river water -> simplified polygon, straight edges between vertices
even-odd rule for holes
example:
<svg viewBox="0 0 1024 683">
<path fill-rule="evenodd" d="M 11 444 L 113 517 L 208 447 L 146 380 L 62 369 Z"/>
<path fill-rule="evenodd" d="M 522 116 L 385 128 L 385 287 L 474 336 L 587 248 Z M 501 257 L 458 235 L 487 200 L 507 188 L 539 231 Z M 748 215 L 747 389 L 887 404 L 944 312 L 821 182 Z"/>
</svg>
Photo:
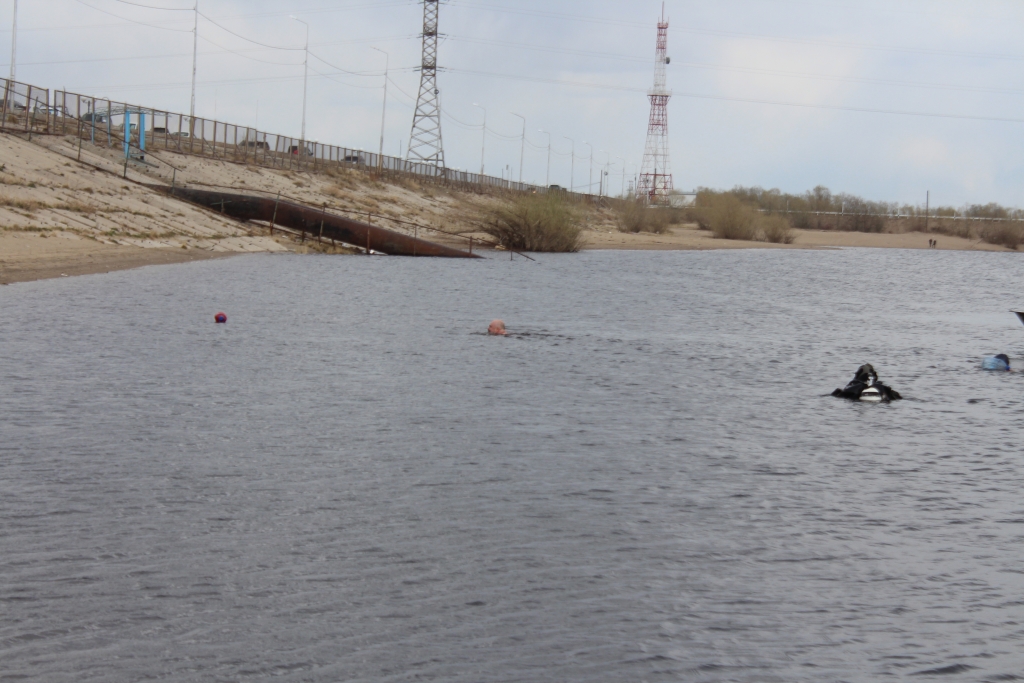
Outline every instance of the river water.
<svg viewBox="0 0 1024 683">
<path fill-rule="evenodd" d="M 1024 376 L 980 372 L 983 354 L 1024 355 L 1024 331 L 1007 310 L 1023 303 L 1024 260 L 1013 254 L 850 249 L 837 251 L 603 252 L 470 262 L 377 257 L 255 256 L 0 287 L 0 681 L 587 681 L 1005 681 L 1024 674 L 1024 469 L 1021 465 Z M 827 396 L 867 361 L 907 399 L 890 405 L 857 405 Z M 503 317 L 513 335 L 496 339 L 480 334 L 493 317 Z"/>
</svg>

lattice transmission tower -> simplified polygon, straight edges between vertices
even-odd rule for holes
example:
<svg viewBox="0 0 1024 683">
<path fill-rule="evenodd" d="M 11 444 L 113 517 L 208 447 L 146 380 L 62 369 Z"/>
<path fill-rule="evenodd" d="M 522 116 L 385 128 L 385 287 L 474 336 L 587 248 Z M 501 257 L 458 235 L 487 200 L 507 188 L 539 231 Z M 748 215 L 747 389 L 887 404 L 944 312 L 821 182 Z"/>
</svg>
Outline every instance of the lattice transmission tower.
<svg viewBox="0 0 1024 683">
<path fill-rule="evenodd" d="M 407 155 L 407 159 L 431 164 L 441 168 L 445 167 L 441 127 L 441 113 L 437 83 L 437 65 L 438 19 L 440 0 L 423 0 L 424 8 L 424 16 L 422 40 L 421 80 Z"/>
<path fill-rule="evenodd" d="M 637 199 L 651 204 L 666 203 L 673 187 L 669 149 L 668 126 L 668 103 L 671 98 L 671 93 L 667 88 L 666 67 L 670 61 L 667 51 L 669 21 L 665 18 L 663 2 L 662 17 L 658 24 L 654 85 L 649 94 L 651 108 L 646 147 L 637 190 Z"/>
</svg>

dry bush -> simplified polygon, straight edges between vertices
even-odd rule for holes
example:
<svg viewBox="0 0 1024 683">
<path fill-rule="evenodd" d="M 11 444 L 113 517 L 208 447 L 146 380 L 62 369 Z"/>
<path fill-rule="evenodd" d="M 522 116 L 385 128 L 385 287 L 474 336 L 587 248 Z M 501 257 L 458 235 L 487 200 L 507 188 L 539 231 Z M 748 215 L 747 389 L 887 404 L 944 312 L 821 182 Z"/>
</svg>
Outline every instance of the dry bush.
<svg viewBox="0 0 1024 683">
<path fill-rule="evenodd" d="M 496 239 L 500 245 L 510 249 L 539 252 L 578 252 L 582 247 L 582 225 L 577 212 L 556 193 L 544 195 L 528 195 L 493 208 L 480 226 L 481 230 Z"/>
<path fill-rule="evenodd" d="M 988 243 L 1007 247 L 1014 250 L 1018 248 L 1022 241 L 1022 226 L 1009 223 L 996 223 L 985 226 L 980 233 L 982 240 Z"/>
<path fill-rule="evenodd" d="M 671 217 L 666 210 L 652 208 L 641 202 L 629 201 L 622 203 L 617 216 L 619 231 L 630 233 L 638 233 L 643 232 L 661 234 L 668 232 Z"/>
<path fill-rule="evenodd" d="M 751 207 L 742 203 L 739 199 L 731 195 L 721 195 L 713 199 L 705 210 L 705 219 L 714 237 L 719 239 L 742 240 L 750 241 L 756 239 L 758 235 L 757 222 L 759 217 L 757 212 Z"/>
<path fill-rule="evenodd" d="M 759 229 L 763 240 L 772 243 L 790 244 L 795 240 L 796 235 L 793 231 L 788 219 L 780 215 L 767 215 L 760 218 L 757 223 Z"/>
<path fill-rule="evenodd" d="M 0 195 L 0 206 L 4 206 L 19 209 L 30 212 L 33 212 L 41 209 L 50 208 L 47 204 L 39 201 L 27 199 L 21 199 L 4 195 Z"/>
</svg>

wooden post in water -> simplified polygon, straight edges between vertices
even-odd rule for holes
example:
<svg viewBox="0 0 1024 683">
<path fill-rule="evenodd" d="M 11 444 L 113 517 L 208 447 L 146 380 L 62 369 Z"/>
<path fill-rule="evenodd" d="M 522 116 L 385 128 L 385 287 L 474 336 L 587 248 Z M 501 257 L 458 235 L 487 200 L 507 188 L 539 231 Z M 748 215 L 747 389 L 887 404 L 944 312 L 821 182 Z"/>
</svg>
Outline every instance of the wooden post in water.
<svg viewBox="0 0 1024 683">
<path fill-rule="evenodd" d="M 319 235 L 318 238 L 318 244 L 322 244 L 322 237 L 327 204 L 325 203 L 322 210 L 322 217 Z"/>
<path fill-rule="evenodd" d="M 280 198 L 280 191 L 275 202 L 275 207 L 270 228 L 270 232 L 271 236 L 273 235 L 274 227 L 276 221 L 276 217 Z"/>
</svg>

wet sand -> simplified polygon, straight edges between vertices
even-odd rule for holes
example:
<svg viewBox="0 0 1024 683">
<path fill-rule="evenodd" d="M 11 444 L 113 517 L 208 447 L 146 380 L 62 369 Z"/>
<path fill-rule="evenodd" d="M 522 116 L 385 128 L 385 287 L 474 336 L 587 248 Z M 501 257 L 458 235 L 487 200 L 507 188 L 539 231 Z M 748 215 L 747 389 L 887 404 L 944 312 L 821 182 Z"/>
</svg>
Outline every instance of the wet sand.
<svg viewBox="0 0 1024 683">
<path fill-rule="evenodd" d="M 104 244 L 67 233 L 51 233 L 45 238 L 34 232 L 12 232 L 0 231 L 0 285 L 67 276 L 84 275 L 136 268 L 149 265 L 169 264 L 231 256 L 233 252 L 215 252 L 195 249 L 147 248 Z"/>
</svg>

